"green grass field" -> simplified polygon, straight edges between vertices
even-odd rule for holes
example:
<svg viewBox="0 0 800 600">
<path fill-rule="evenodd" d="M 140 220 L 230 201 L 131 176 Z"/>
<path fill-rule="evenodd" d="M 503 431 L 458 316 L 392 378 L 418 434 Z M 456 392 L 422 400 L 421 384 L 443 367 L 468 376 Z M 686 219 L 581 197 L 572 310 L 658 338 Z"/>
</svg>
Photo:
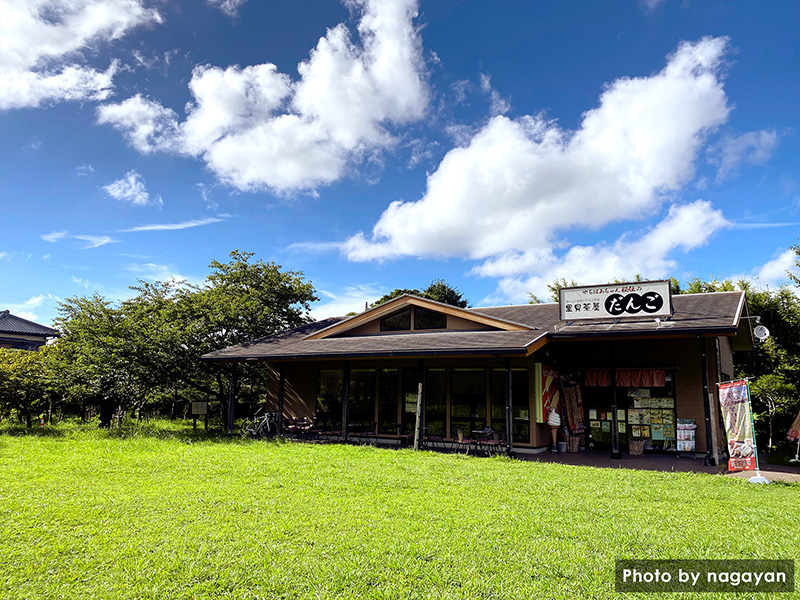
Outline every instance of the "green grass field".
<svg viewBox="0 0 800 600">
<path fill-rule="evenodd" d="M 615 558 L 701 559 L 706 558 L 794 558 L 800 555 L 800 485 L 755 485 L 718 476 L 587 468 L 366 447 L 230 440 L 163 426 L 106 432 L 65 427 L 41 434 L 0 433 L 0 598 L 98 598 L 207 599 L 304 598 L 468 599 L 611 598 L 613 594 Z"/>
</svg>

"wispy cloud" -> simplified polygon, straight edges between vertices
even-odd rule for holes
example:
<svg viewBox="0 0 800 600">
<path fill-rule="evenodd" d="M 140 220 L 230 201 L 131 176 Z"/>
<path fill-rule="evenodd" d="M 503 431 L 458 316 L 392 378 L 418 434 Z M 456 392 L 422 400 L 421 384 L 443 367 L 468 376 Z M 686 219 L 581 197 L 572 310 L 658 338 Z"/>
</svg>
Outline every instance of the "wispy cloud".
<svg viewBox="0 0 800 600">
<path fill-rule="evenodd" d="M 85 289 L 89 289 L 90 283 L 87 279 L 79 278 L 75 276 L 72 276 L 72 281 L 77 284 L 85 288 Z"/>
<path fill-rule="evenodd" d="M 386 292 L 383 287 L 373 284 L 362 285 L 345 287 L 335 291 L 319 290 L 319 294 L 322 298 L 320 303 L 312 306 L 311 314 L 314 319 L 322 319 L 335 316 L 342 316 L 350 312 L 358 313 L 364 310 L 366 305 L 380 298 Z"/>
<path fill-rule="evenodd" d="M 0 254 L 0 260 L 4 260 L 8 261 L 17 260 L 27 261 L 32 258 L 32 254 L 21 251 L 2 251 Z"/>
<path fill-rule="evenodd" d="M 191 220 L 178 223 L 148 224 L 118 231 L 127 233 L 131 232 L 154 231 L 167 231 L 178 230 L 207 225 L 224 221 L 224 218 L 218 217 L 209 217 L 207 218 Z"/>
<path fill-rule="evenodd" d="M 287 249 L 290 251 L 301 253 L 318 254 L 322 254 L 341 251 L 344 245 L 342 242 L 309 241 L 310 242 L 301 242 L 290 244 Z"/>
<path fill-rule="evenodd" d="M 752 229 L 776 228 L 785 227 L 796 227 L 800 225 L 798 222 L 786 222 L 764 223 L 731 222 L 729 226 L 732 229 L 745 229 L 743 230 Z"/>
<path fill-rule="evenodd" d="M 163 201 L 160 195 L 151 197 L 145 186 L 145 182 L 141 175 L 135 170 L 130 170 L 124 177 L 117 180 L 108 185 L 103 188 L 109 196 L 115 199 L 128 202 L 136 206 L 143 206 L 154 205 L 159 207 L 163 206 Z"/>
<path fill-rule="evenodd" d="M 99 247 L 108 244 L 112 243 L 116 243 L 120 241 L 108 236 L 75 235 L 74 238 L 82 240 L 89 243 L 83 249 L 89 249 Z"/>
<path fill-rule="evenodd" d="M 83 176 L 88 175 L 95 172 L 95 169 L 93 165 L 87 163 L 83 163 L 76 167 L 76 171 L 78 176 Z"/>
<path fill-rule="evenodd" d="M 47 296 L 40 294 L 20 303 L 4 303 L 4 308 L 8 310 L 13 314 L 18 317 L 32 321 L 37 321 L 38 317 L 34 310 L 42 305 Z"/>
<path fill-rule="evenodd" d="M 48 242 L 54 243 L 58 241 L 67 237 L 68 233 L 65 229 L 64 231 L 54 231 L 50 233 L 41 235 L 41 239 Z"/>
</svg>

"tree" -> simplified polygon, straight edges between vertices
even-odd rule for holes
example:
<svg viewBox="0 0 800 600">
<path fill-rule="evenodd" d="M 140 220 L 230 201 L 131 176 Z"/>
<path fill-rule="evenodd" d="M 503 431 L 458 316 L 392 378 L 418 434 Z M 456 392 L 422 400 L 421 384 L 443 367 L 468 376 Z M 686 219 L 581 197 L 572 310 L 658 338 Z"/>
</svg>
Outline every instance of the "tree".
<svg viewBox="0 0 800 600">
<path fill-rule="evenodd" d="M 458 290 L 441 279 L 436 279 L 422 292 L 422 296 L 438 302 L 462 308 L 467 308 L 469 303 Z"/>
<path fill-rule="evenodd" d="M 212 261 L 205 284 L 197 286 L 181 282 L 139 282 L 131 288 L 137 295 L 117 305 L 98 295 L 70 298 L 60 303 L 56 327 L 62 335 L 55 345 L 62 393 L 84 406 L 100 405 L 103 413 L 110 406 L 134 410 L 140 419 L 147 403 L 159 398 L 196 397 L 200 395 L 225 402 L 228 395 L 228 375 L 232 367 L 199 362 L 203 354 L 270 335 L 309 322 L 310 303 L 317 299 L 312 284 L 304 280 L 302 273 L 282 270 L 280 265 L 253 259 L 254 254 L 235 250 L 227 263 Z M 257 364 L 242 374 L 239 387 L 246 395 L 263 394 L 267 368 Z"/>
<path fill-rule="evenodd" d="M 44 357 L 46 352 L 31 351 L 18 349 L 0 349 L 0 411 L 8 416 L 15 416 L 24 421 L 27 427 L 31 427 L 34 415 L 43 413 L 47 402 L 47 385 L 48 379 L 44 371 Z"/>
<path fill-rule="evenodd" d="M 397 297 L 408 294 L 432 300 L 461 308 L 467 308 L 470 304 L 457 289 L 446 282 L 442 279 L 435 279 L 422 291 L 415 289 L 396 289 L 383 296 L 371 304 L 369 308 L 373 308 Z"/>
<path fill-rule="evenodd" d="M 750 388 L 754 403 L 754 411 L 760 418 L 768 423 L 768 449 L 772 448 L 774 437 L 774 423 L 777 416 L 788 420 L 794 418 L 794 410 L 797 404 L 797 388 L 781 373 L 770 373 L 760 376 L 750 384 Z"/>
<path fill-rule="evenodd" d="M 790 248 L 794 251 L 796 257 L 795 260 L 795 266 L 800 267 L 800 245 L 795 245 Z M 800 287 L 800 276 L 794 274 L 788 271 L 787 270 L 787 274 L 790 280 L 798 287 Z"/>
</svg>

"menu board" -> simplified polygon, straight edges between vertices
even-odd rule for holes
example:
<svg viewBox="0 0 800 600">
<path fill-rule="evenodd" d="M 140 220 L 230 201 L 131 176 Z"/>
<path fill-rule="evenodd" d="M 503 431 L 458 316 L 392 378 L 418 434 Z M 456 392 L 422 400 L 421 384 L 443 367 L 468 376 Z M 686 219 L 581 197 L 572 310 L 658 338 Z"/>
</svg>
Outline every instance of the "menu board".
<svg viewBox="0 0 800 600">
<path fill-rule="evenodd" d="M 673 409 L 656 409 L 634 408 L 628 410 L 628 422 L 630 434 L 632 438 L 649 438 L 654 441 L 671 441 L 676 439 L 675 413 Z"/>
</svg>

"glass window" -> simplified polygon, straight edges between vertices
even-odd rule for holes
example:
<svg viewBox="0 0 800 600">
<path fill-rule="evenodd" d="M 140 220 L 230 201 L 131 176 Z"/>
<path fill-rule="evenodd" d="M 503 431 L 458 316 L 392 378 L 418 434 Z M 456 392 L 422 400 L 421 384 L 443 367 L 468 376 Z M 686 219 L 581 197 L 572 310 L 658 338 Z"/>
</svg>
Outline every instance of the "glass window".
<svg viewBox="0 0 800 600">
<path fill-rule="evenodd" d="M 337 427 L 341 424 L 342 408 L 343 370 L 320 370 L 318 378 L 317 389 L 316 415 L 318 420 L 329 423 L 333 426 Z"/>
<path fill-rule="evenodd" d="M 419 370 L 416 368 L 405 368 L 403 372 L 401 407 L 401 422 L 403 433 L 408 434 L 413 434 L 416 420 L 416 412 L 419 378 Z"/>
<path fill-rule="evenodd" d="M 385 317 L 380 320 L 380 331 L 396 331 L 411 330 L 411 309 L 408 308 L 392 315 Z"/>
<path fill-rule="evenodd" d="M 415 330 L 440 329 L 445 329 L 447 324 L 447 315 L 442 313 L 437 312 L 418 307 L 415 307 L 415 321 L 414 326 Z"/>
<path fill-rule="evenodd" d="M 486 375 L 484 369 L 452 369 L 451 398 L 451 430 L 462 429 L 468 437 L 472 430 L 484 428 L 486 423 Z"/>
<path fill-rule="evenodd" d="M 528 369 L 521 369 L 512 369 L 512 416 L 513 442 L 530 443 L 530 394 Z M 506 373 L 505 369 L 493 369 L 491 387 L 492 391 L 491 398 L 491 424 L 494 430 L 505 432 L 506 426 L 505 416 Z"/>
<path fill-rule="evenodd" d="M 358 369 L 351 370 L 350 385 L 350 396 L 348 406 L 348 423 L 359 426 L 363 429 L 373 430 L 372 424 L 375 420 L 375 389 L 376 377 L 375 370 L 371 369 L 364 370 Z"/>
<path fill-rule="evenodd" d="M 399 388 L 399 373 L 398 369 L 380 369 L 378 380 L 378 433 L 383 434 L 391 434 L 393 435 L 397 433 Z"/>
<path fill-rule="evenodd" d="M 446 436 L 445 428 L 446 406 L 446 369 L 428 369 L 426 373 L 425 386 L 423 391 L 425 406 L 425 426 L 429 428 L 426 433 L 429 435 Z"/>
</svg>

